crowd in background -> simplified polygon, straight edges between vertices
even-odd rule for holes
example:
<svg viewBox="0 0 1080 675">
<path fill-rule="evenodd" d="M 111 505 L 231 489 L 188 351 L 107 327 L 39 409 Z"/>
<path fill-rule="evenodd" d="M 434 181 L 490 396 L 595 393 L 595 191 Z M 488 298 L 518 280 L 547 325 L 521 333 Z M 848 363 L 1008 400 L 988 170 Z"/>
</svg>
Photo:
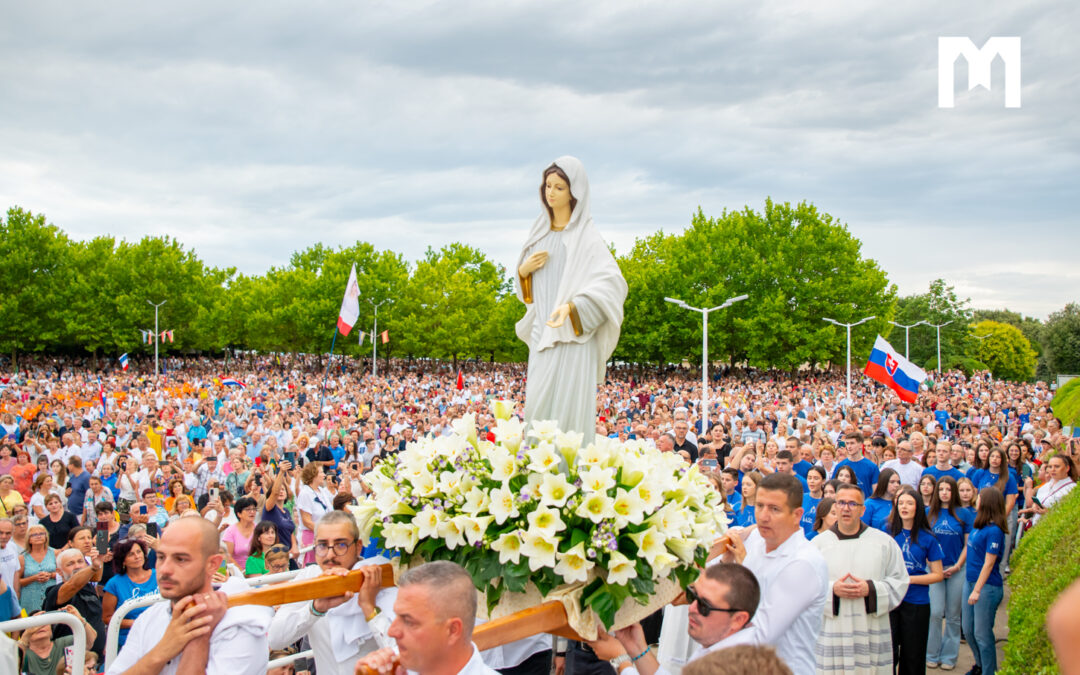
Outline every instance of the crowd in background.
<svg viewBox="0 0 1080 675">
<path fill-rule="evenodd" d="M 481 433 L 494 426 L 489 400 L 506 398 L 524 410 L 524 365 L 395 361 L 374 376 L 335 361 L 327 371 L 314 357 L 259 356 L 226 362 L 200 358 L 166 360 L 164 377 L 142 372 L 93 373 L 85 364 L 40 357 L 4 379 L 0 405 L 0 618 L 56 610 L 72 611 L 86 622 L 89 643 L 100 661 L 109 620 L 120 603 L 156 592 L 155 552 L 161 533 L 180 518 L 205 517 L 219 529 L 225 559 L 220 578 L 281 572 L 314 563 L 314 525 L 327 513 L 352 503 L 367 490 L 360 478 L 372 465 L 422 435 L 451 433 L 451 420 L 475 412 Z M 697 465 L 713 480 L 734 525 L 754 525 L 756 488 L 769 473 L 795 474 L 804 486 L 802 527 L 808 539 L 834 526 L 843 503 L 835 496 L 840 483 L 858 485 L 866 496 L 863 521 L 897 539 L 913 582 L 904 602 L 924 607 L 925 626 L 894 625 L 893 646 L 924 651 L 927 666 L 950 669 L 956 662 L 961 632 L 993 673 L 993 619 L 1015 542 L 1076 485 L 1080 439 L 1067 437 L 1048 406 L 1053 393 L 1043 384 L 1016 383 L 952 372 L 926 383 L 915 404 L 904 404 L 889 390 L 859 378 L 848 397 L 842 376 L 818 371 L 783 373 L 724 367 L 711 378 L 706 430 L 702 432 L 701 381 L 690 371 L 612 367 L 598 393 L 597 434 L 642 439 Z M 27 630 L 20 638 L 27 673 L 54 672 L 71 640 L 69 630 Z M 138 612 L 123 621 L 120 643 Z"/>
</svg>

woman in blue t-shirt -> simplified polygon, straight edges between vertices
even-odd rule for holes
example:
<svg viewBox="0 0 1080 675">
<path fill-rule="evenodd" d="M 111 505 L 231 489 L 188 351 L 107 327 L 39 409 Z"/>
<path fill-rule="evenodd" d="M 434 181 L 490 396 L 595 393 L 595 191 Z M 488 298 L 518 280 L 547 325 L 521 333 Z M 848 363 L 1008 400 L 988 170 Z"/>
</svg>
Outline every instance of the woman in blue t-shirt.
<svg viewBox="0 0 1080 675">
<path fill-rule="evenodd" d="M 901 480 L 899 475 L 895 470 L 887 468 L 881 470 L 878 481 L 870 498 L 865 501 L 865 507 L 861 520 L 871 527 L 884 531 L 888 531 L 888 521 L 893 508 L 893 501 L 901 486 Z"/>
<path fill-rule="evenodd" d="M 1010 533 L 1015 533 L 1018 521 L 1019 482 L 1009 469 L 1007 454 L 1001 448 L 995 448 L 989 453 L 986 470 L 979 474 L 978 479 L 973 482 L 977 490 L 991 486 L 996 487 L 1005 496 L 1006 521 L 1009 527 L 1006 531 L 1006 543 L 1001 555 L 1003 566 L 1007 574 L 1009 569 L 1009 555 L 1011 548 L 1008 543 Z"/>
<path fill-rule="evenodd" d="M 808 492 L 804 494 L 802 507 L 804 511 L 801 521 L 805 536 L 809 539 L 815 534 L 814 527 L 817 507 L 823 496 L 823 489 L 826 478 L 824 468 L 817 466 L 811 466 L 806 476 Z"/>
<path fill-rule="evenodd" d="M 146 562 L 147 549 L 142 542 L 132 538 L 126 538 L 116 543 L 113 548 L 113 567 L 115 573 L 104 586 L 102 597 L 102 619 L 105 624 L 109 623 L 116 609 L 127 600 L 156 593 L 158 589 L 155 569 L 147 569 Z M 122 620 L 119 636 L 119 646 L 123 647 L 130 628 L 134 621 L 146 608 L 145 607 L 129 611 Z"/>
<path fill-rule="evenodd" d="M 999 570 L 1007 525 L 1004 495 L 995 487 L 986 487 L 979 491 L 976 515 L 971 533 L 968 538 L 966 554 L 964 595 L 967 601 L 963 604 L 962 625 L 977 666 L 983 675 L 993 675 L 997 667 L 994 628 L 996 613 L 1003 596 L 1003 580 Z"/>
<path fill-rule="evenodd" d="M 935 667 L 939 664 L 947 671 L 955 667 L 958 656 L 961 633 L 964 577 L 963 571 L 966 558 L 966 544 L 973 520 L 973 514 L 967 513 L 961 508 L 957 481 L 951 475 L 942 475 L 938 482 L 935 496 L 928 510 L 928 520 L 943 552 L 944 580 L 930 586 L 930 621 L 926 660 L 927 664 Z"/>
<path fill-rule="evenodd" d="M 930 614 L 929 585 L 943 580 L 942 549 L 934 536 L 919 494 L 910 485 L 900 487 L 889 520 L 889 531 L 901 549 L 910 579 L 907 592 L 901 604 L 890 612 L 894 671 L 902 675 L 924 673 Z"/>
</svg>

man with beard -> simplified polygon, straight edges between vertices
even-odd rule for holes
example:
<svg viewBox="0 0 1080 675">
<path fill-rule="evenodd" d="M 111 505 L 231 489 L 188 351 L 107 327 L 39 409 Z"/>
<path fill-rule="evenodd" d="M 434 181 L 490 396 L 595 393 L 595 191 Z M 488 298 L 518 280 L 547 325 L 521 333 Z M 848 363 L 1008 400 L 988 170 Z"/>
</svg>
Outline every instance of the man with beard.
<svg viewBox="0 0 1080 675">
<path fill-rule="evenodd" d="M 213 590 L 211 579 L 222 563 L 218 531 L 211 522 L 201 518 L 183 518 L 171 524 L 158 543 L 156 565 L 160 595 L 171 602 L 154 604 L 135 620 L 124 647 L 107 671 L 108 675 L 172 675 L 176 673 L 205 673 L 209 675 L 263 675 L 266 671 L 269 651 L 267 633 L 274 611 L 270 608 L 254 606 L 227 608 L 225 592 Z M 239 580 L 228 582 L 222 587 L 223 591 L 245 590 L 247 585 Z"/>
</svg>

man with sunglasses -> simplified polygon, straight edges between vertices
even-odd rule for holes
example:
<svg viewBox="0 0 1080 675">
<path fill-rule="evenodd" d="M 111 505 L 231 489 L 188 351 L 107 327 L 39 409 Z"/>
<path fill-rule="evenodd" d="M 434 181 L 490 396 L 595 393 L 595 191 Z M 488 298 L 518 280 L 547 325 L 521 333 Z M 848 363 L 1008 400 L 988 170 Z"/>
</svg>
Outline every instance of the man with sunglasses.
<svg viewBox="0 0 1080 675">
<path fill-rule="evenodd" d="M 360 592 L 288 604 L 279 608 L 270 626 L 269 641 L 271 649 L 283 649 L 305 636 L 310 640 L 318 672 L 323 675 L 353 675 L 357 660 L 367 654 L 393 643 L 385 636 L 394 618 L 393 606 L 397 593 L 397 588 L 381 589 L 381 564 L 389 562 L 385 557 L 377 556 L 367 559 L 361 557 L 358 526 L 352 515 L 344 511 L 328 511 L 316 524 L 314 539 L 316 565 L 305 567 L 293 580 L 301 581 L 325 575 L 345 575 L 353 569 L 363 569 L 364 582 Z"/>
<path fill-rule="evenodd" d="M 858 486 L 844 485 L 838 488 L 834 505 L 838 512 L 837 522 L 833 527 L 817 536 L 812 542 L 822 553 L 828 565 L 831 602 L 826 605 L 824 623 L 815 650 L 819 673 L 891 673 L 893 664 L 889 612 L 901 603 L 907 590 L 909 578 L 900 546 L 889 535 L 875 528 L 869 528 L 861 519 L 864 509 L 864 495 Z"/>
<path fill-rule="evenodd" d="M 688 604 L 688 635 L 697 644 L 688 661 L 693 661 L 711 652 L 742 644 L 754 644 L 752 632 L 747 630 L 756 612 L 760 598 L 760 588 L 756 578 L 750 570 L 737 563 L 719 563 L 706 568 L 702 576 L 693 584 L 687 587 L 685 593 Z M 611 635 L 603 633 L 597 641 L 588 643 L 599 658 L 609 660 L 620 675 L 668 675 L 649 648 L 641 624 L 634 624 Z"/>
</svg>

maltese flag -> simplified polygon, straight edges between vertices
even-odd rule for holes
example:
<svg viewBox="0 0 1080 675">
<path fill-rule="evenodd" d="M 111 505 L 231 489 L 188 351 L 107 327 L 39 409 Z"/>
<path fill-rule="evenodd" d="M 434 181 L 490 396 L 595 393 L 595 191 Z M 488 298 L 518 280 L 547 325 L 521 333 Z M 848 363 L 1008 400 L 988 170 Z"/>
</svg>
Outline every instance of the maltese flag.
<svg viewBox="0 0 1080 675">
<path fill-rule="evenodd" d="M 357 321 L 359 314 L 359 296 L 360 292 L 357 279 L 355 264 L 353 264 L 348 281 L 346 289 L 337 320 L 337 326 L 342 335 L 347 336 Z"/>
<path fill-rule="evenodd" d="M 904 401 L 910 403 L 915 402 L 921 383 L 927 379 L 926 373 L 897 352 L 884 338 L 878 336 L 864 371 L 865 375 L 889 387 Z"/>
</svg>

